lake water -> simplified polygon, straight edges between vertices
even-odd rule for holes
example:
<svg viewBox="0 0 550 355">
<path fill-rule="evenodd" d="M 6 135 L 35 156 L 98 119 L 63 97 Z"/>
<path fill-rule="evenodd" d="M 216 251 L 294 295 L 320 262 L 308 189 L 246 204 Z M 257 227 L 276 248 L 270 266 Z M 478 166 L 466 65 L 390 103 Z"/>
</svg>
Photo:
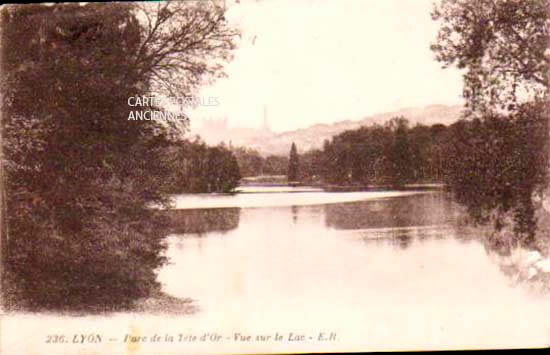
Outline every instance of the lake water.
<svg viewBox="0 0 550 355">
<path fill-rule="evenodd" d="M 56 314 L 13 314 L 3 316 L 0 340 L 5 353 L 41 353 L 48 335 L 61 334 L 71 338 L 76 334 L 98 334 L 103 342 L 82 344 L 47 344 L 48 352 L 70 354 L 96 354 L 267 353 L 385 350 L 474 349 L 548 346 L 550 342 L 550 301 L 547 295 L 533 294 L 504 274 L 475 234 L 460 226 L 461 211 L 445 194 L 438 192 L 375 192 L 329 193 L 314 190 L 269 188 L 249 190 L 237 195 L 211 195 L 175 196 L 175 210 L 167 211 L 173 221 L 173 234 L 166 237 L 168 264 L 157 272 L 165 293 L 177 298 L 191 298 L 198 311 L 192 314 L 159 314 L 148 311 L 107 315 L 63 316 Z M 127 335 L 148 339 L 137 343 L 124 342 Z M 198 340 L 188 342 L 186 336 L 196 336 Z M 150 341 L 156 335 L 161 341 Z"/>
<path fill-rule="evenodd" d="M 548 302 L 513 285 L 509 277 L 503 274 L 475 235 L 460 226 L 462 212 L 446 195 L 440 192 L 375 192 L 329 193 L 315 191 L 269 192 L 233 196 L 177 196 L 175 206 L 183 209 L 173 212 L 175 223 L 186 234 L 175 233 L 167 238 L 170 263 L 158 274 L 166 292 L 172 296 L 194 298 L 202 309 L 196 317 L 225 329 L 244 329 L 267 332 L 289 330 L 315 337 L 319 332 L 334 333 L 352 349 L 361 346 L 374 349 L 455 348 L 514 346 L 525 344 L 549 344 L 550 327 Z M 307 349 L 327 349 L 332 344 L 312 342 Z M 225 208 L 191 209 L 196 206 Z"/>
</svg>

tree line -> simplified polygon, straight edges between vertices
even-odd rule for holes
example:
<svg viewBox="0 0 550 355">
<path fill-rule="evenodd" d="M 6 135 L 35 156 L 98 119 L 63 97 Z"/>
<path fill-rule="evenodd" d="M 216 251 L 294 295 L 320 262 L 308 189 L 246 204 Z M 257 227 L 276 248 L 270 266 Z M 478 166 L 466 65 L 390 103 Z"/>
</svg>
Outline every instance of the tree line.
<svg viewBox="0 0 550 355">
<path fill-rule="evenodd" d="M 426 183 L 441 182 L 443 175 L 443 144 L 448 127 L 441 124 L 435 124 L 431 126 L 417 125 L 411 128 L 408 120 L 403 117 L 395 117 L 383 125 L 376 124 L 346 131 L 324 142 L 323 148 L 309 151 L 300 156 L 300 176 L 303 181 L 310 182 L 321 182 L 325 184 L 366 186 L 370 185 L 401 186 L 411 183 Z"/>
<path fill-rule="evenodd" d="M 262 175 L 287 175 L 289 161 L 288 157 L 275 155 L 269 155 L 264 157 L 257 151 L 251 148 L 241 147 L 235 147 L 231 149 L 236 156 L 242 177 L 250 177 Z"/>
<path fill-rule="evenodd" d="M 515 235 L 514 240 L 521 244 L 530 245 L 535 242 L 536 228 L 536 206 L 533 202 L 533 194 L 540 194 L 545 186 L 549 139 L 548 118 L 540 107 L 541 103 L 523 105 L 514 115 L 495 114 L 481 118 L 462 119 L 448 126 L 440 124 L 429 126 L 418 124 L 410 129 L 407 120 L 401 117 L 392 119 L 384 125 L 374 125 L 344 132 L 325 142 L 323 149 L 308 151 L 300 156 L 300 177 L 303 182 L 367 187 L 371 185 L 399 187 L 405 184 L 422 183 L 442 183 L 454 194 L 455 200 L 464 205 L 475 223 L 493 223 L 495 230 L 502 230 L 508 222 Z"/>
<path fill-rule="evenodd" d="M 228 193 L 234 190 L 238 185 L 241 178 L 241 174 L 238 161 L 236 156 L 232 150 L 223 144 L 216 146 L 208 146 L 199 139 L 191 140 L 186 139 L 172 143 L 166 152 L 166 164 L 172 168 L 165 180 L 165 192 L 173 194 L 184 193 L 206 193 L 217 192 Z"/>
<path fill-rule="evenodd" d="M 546 103 L 536 102 L 521 105 L 513 114 L 488 114 L 480 118 L 462 119 L 448 126 L 441 124 L 427 126 L 418 124 L 410 129 L 407 119 L 401 117 L 395 118 L 383 125 L 374 125 L 344 132 L 325 142 L 323 149 L 312 150 L 300 155 L 299 175 L 302 182 L 364 187 L 379 186 L 401 187 L 406 184 L 433 183 L 442 183 L 466 209 L 475 224 L 492 224 L 495 232 L 490 238 L 498 246 L 504 243 L 497 234 L 507 228 L 506 243 L 533 246 L 536 242 L 537 223 L 535 198 L 543 194 L 547 181 L 548 155 L 550 139 Z"/>
</svg>

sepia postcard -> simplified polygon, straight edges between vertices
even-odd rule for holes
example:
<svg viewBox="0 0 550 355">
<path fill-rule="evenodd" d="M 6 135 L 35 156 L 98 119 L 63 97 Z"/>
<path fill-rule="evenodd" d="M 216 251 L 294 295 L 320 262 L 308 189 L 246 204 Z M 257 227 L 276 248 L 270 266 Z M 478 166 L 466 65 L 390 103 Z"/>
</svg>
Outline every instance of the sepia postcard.
<svg viewBox="0 0 550 355">
<path fill-rule="evenodd" d="M 550 346 L 550 200 L 549 165 L 550 0 L 188 0 L 174 1 L 8 4 L 1 7 L 0 34 L 1 153 L 0 190 L 0 354 L 257 354 L 541 348 Z"/>
</svg>

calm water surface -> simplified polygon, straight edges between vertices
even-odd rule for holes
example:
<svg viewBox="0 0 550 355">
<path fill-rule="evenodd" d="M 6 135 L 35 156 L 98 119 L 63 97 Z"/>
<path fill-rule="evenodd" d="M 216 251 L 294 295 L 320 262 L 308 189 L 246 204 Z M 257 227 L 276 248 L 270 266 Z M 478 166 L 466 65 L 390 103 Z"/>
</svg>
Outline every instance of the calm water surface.
<svg viewBox="0 0 550 355">
<path fill-rule="evenodd" d="M 167 211 L 173 220 L 173 234 L 166 237 L 168 264 L 157 274 L 166 293 L 180 298 L 192 298 L 200 310 L 193 314 L 166 314 L 123 312 L 106 316 L 97 315 L 60 317 L 56 314 L 14 314 L 3 317 L 0 344 L 5 353 L 42 353 L 47 335 L 98 334 L 108 340 L 98 344 L 74 344 L 50 345 L 48 353 L 91 354 L 273 353 L 384 350 L 470 349 L 548 346 L 550 342 L 550 302 L 547 296 L 529 293 L 522 285 L 513 285 L 510 278 L 501 271 L 475 235 L 468 234 L 459 224 L 460 210 L 441 193 L 402 193 L 398 192 L 328 193 L 309 191 L 276 192 L 272 189 L 266 193 L 244 193 L 233 196 L 179 196 L 175 198 L 176 210 Z M 218 342 L 146 342 L 127 344 L 122 341 L 127 334 L 139 336 L 194 334 L 215 334 L 222 337 Z M 276 333 L 284 336 L 284 341 L 233 341 L 235 335 L 272 335 Z M 337 335 L 333 341 L 317 341 L 319 333 Z M 305 336 L 305 341 L 289 341 L 289 333 Z"/>
<path fill-rule="evenodd" d="M 550 338 L 548 303 L 512 285 L 510 279 L 502 273 L 475 235 L 469 235 L 460 225 L 460 210 L 444 193 L 367 193 L 346 193 L 297 192 L 211 197 L 198 204 L 211 207 L 218 201 L 223 208 L 190 209 L 197 198 L 178 197 L 177 205 L 188 209 L 173 212 L 176 233 L 167 237 L 169 264 L 158 273 L 165 292 L 178 297 L 192 297 L 202 309 L 196 316 L 224 329 L 262 329 L 266 331 L 290 328 L 310 334 L 321 330 L 337 332 L 351 344 L 368 343 L 371 348 L 387 348 L 389 339 L 396 337 L 395 348 L 429 348 L 501 346 L 524 344 L 526 340 L 547 343 Z M 231 207 L 231 199 L 239 206 L 255 207 Z"/>
</svg>

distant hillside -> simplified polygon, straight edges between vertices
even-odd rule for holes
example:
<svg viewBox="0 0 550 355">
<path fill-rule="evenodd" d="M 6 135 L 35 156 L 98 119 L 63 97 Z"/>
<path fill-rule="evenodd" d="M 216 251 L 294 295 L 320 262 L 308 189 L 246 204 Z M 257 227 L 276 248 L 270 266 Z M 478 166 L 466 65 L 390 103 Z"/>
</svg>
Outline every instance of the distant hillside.
<svg viewBox="0 0 550 355">
<path fill-rule="evenodd" d="M 303 129 L 274 134 L 269 137 L 264 136 L 251 138 L 245 142 L 245 146 L 253 148 L 264 154 L 288 154 L 292 142 L 296 143 L 300 153 L 315 148 L 321 148 L 325 139 L 330 139 L 334 136 L 347 130 L 355 129 L 375 123 L 382 124 L 396 116 L 403 116 L 409 120 L 412 126 L 418 123 L 428 125 L 439 123 L 447 125 L 452 124 L 460 118 L 462 106 L 431 105 L 423 108 L 408 108 L 393 112 L 378 114 L 366 117 L 357 121 L 343 121 L 332 124 L 319 124 Z"/>
<path fill-rule="evenodd" d="M 295 142 L 300 153 L 315 148 L 321 148 L 325 139 L 330 139 L 343 131 L 355 129 L 375 123 L 382 124 L 396 116 L 403 116 L 410 121 L 412 126 L 418 123 L 429 125 L 440 123 L 447 125 L 456 122 L 461 116 L 462 106 L 429 105 L 423 108 L 408 108 L 397 111 L 372 115 L 356 121 L 349 120 L 337 122 L 332 124 L 318 124 L 302 129 L 280 133 L 269 132 L 264 130 L 226 128 L 215 129 L 210 128 L 196 132 L 207 142 L 213 144 L 222 140 L 217 137 L 222 137 L 227 144 L 230 140 L 234 146 L 246 146 L 257 150 L 263 155 L 284 155 L 288 154 L 291 144 Z"/>
</svg>

